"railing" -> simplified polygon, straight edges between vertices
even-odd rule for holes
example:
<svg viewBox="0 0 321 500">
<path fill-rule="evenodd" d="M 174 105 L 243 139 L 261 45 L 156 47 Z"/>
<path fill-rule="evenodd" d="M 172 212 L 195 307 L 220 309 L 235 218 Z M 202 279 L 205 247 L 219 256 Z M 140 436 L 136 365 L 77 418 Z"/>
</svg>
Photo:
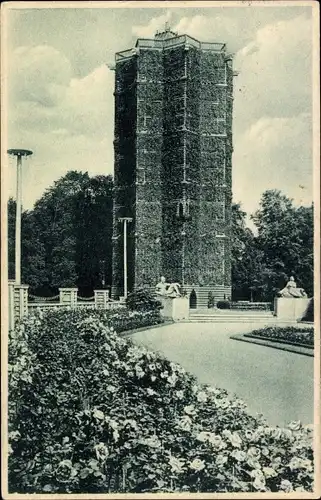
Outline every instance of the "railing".
<svg viewBox="0 0 321 500">
<path fill-rule="evenodd" d="M 55 302 L 57 303 L 41 302 L 28 302 L 28 310 L 30 311 L 38 309 L 46 310 L 53 309 L 70 309 L 70 304 Z M 77 302 L 73 307 L 79 309 L 102 309 L 101 305 L 97 306 L 96 302 L 86 303 Z M 110 301 L 103 308 L 107 310 L 121 308 L 125 308 L 125 303 L 120 301 Z"/>
<path fill-rule="evenodd" d="M 202 50 L 208 50 L 221 52 L 226 50 L 226 43 L 210 42 L 201 42 L 192 37 L 188 35 L 181 35 L 166 39 L 138 39 L 135 46 L 138 50 L 141 48 L 148 48 L 163 49 L 170 48 L 185 44 L 187 46 L 195 47 Z M 135 48 L 122 51 L 115 54 L 115 58 L 116 62 L 119 61 L 124 60 L 131 57 L 137 53 Z"/>
</svg>

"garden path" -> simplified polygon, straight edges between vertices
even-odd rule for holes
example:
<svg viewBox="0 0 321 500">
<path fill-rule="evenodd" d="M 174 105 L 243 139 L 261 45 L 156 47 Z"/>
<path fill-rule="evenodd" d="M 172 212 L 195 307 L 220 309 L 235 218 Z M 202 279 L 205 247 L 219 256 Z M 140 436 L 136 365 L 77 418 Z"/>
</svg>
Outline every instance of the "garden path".
<svg viewBox="0 0 321 500">
<path fill-rule="evenodd" d="M 298 354 L 279 350 L 263 346 L 231 340 L 229 336 L 236 333 L 245 333 L 261 327 L 256 324 L 229 324 L 178 323 L 135 333 L 132 338 L 136 343 L 145 345 L 153 350 L 161 352 L 172 361 L 180 363 L 186 370 L 196 375 L 200 382 L 224 388 L 231 394 L 235 394 L 247 403 L 249 411 L 253 414 L 262 413 L 270 425 L 283 425 L 292 420 L 300 420 L 305 424 L 313 422 L 313 358 Z"/>
</svg>

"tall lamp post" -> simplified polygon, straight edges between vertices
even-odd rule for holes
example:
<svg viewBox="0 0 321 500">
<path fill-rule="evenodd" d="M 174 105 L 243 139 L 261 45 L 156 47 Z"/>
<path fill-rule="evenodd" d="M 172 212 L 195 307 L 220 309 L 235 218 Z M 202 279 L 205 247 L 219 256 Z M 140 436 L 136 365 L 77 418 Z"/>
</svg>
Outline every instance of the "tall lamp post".
<svg viewBox="0 0 321 500">
<path fill-rule="evenodd" d="M 102 286 L 104 289 L 105 285 L 105 265 L 106 261 L 105 260 L 101 260 L 103 261 L 100 261 L 101 273 L 101 280 Z"/>
<path fill-rule="evenodd" d="M 123 251 L 124 271 L 124 294 L 125 300 L 127 297 L 127 292 L 128 294 L 127 287 L 127 223 L 131 223 L 133 219 L 129 217 L 121 217 L 117 220 L 122 223 L 123 223 L 124 232 L 123 241 Z"/>
<path fill-rule="evenodd" d="M 22 195 L 22 157 L 26 158 L 27 157 L 32 155 L 34 153 L 32 151 L 24 149 L 8 149 L 8 154 L 17 158 L 17 171 L 16 194 L 16 215 L 15 238 L 15 282 L 17 285 L 21 285 L 21 217 Z"/>
</svg>

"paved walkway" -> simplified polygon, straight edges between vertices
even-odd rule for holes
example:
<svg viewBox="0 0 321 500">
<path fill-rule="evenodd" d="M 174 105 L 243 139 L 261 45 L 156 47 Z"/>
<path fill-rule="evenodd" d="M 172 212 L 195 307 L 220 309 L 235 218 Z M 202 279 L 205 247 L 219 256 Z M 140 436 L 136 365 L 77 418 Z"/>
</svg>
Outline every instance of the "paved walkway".
<svg viewBox="0 0 321 500">
<path fill-rule="evenodd" d="M 258 324 L 233 324 L 177 323 L 174 324 L 133 334 L 133 340 L 146 346 L 153 350 L 160 351 L 173 361 L 180 363 L 186 370 L 196 375 L 200 382 L 206 383 L 227 389 L 230 394 L 235 394 L 247 403 L 249 411 L 253 414 L 262 413 L 271 425 L 283 425 L 292 420 L 300 420 L 304 423 L 313 423 L 313 358 L 294 353 L 274 349 L 258 345 L 232 340 L 228 337 L 233 334 L 249 332 L 257 328 Z"/>
</svg>

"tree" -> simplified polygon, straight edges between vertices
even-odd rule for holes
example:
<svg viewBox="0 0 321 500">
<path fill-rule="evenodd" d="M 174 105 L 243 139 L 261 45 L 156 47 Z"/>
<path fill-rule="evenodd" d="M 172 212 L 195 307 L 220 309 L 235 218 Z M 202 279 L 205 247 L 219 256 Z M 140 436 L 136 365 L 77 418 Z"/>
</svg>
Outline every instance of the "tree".
<svg viewBox="0 0 321 500">
<path fill-rule="evenodd" d="M 279 289 L 283 288 L 290 276 L 295 276 L 299 286 L 305 288 L 308 294 L 313 294 L 313 207 L 294 207 L 293 201 L 277 190 L 270 190 L 263 193 L 259 209 L 251 216 L 258 230 L 257 242 L 258 248 L 264 255 L 264 269 L 262 275 L 264 283 L 264 297 L 270 301 Z"/>
<path fill-rule="evenodd" d="M 87 180 L 82 191 L 78 193 L 74 200 L 75 214 L 76 260 L 77 284 L 82 293 L 87 294 L 91 294 L 93 289 L 111 285 L 112 265 L 111 266 L 112 254 L 112 229 L 113 189 L 113 181 L 111 176 L 104 176 L 100 175 Z"/>
<path fill-rule="evenodd" d="M 101 287 L 104 280 L 106 285 L 111 285 L 111 269 L 112 203 L 113 180 L 111 176 L 97 176 L 90 179 L 89 174 L 71 171 L 55 182 L 36 203 L 33 210 L 22 212 L 22 274 L 23 282 L 29 285 L 32 292 L 41 295 L 50 295 L 58 293 L 58 287 L 78 286 L 81 294 L 91 295 L 94 288 Z M 9 276 L 14 277 L 15 202 L 11 198 L 8 205 L 8 211 L 9 235 L 8 239 L 9 251 Z"/>
<path fill-rule="evenodd" d="M 253 232 L 246 226 L 246 212 L 242 211 L 240 204 L 232 204 L 232 289 L 233 299 L 237 300 L 241 299 L 245 300 L 257 298 L 257 274 L 261 271 L 262 263 L 262 256 L 257 246 Z"/>
<path fill-rule="evenodd" d="M 70 171 L 66 175 L 55 182 L 36 203 L 33 212 L 33 220 L 35 228 L 35 232 L 39 238 L 43 248 L 45 265 L 42 270 L 40 280 L 42 289 L 41 293 L 45 293 L 46 290 L 51 293 L 56 293 L 59 287 L 69 287 L 76 286 L 77 281 L 76 262 L 76 246 L 75 223 L 77 216 L 75 213 L 74 200 L 78 193 L 82 191 L 89 179 L 88 173 L 82 173 L 74 171 Z"/>
</svg>

